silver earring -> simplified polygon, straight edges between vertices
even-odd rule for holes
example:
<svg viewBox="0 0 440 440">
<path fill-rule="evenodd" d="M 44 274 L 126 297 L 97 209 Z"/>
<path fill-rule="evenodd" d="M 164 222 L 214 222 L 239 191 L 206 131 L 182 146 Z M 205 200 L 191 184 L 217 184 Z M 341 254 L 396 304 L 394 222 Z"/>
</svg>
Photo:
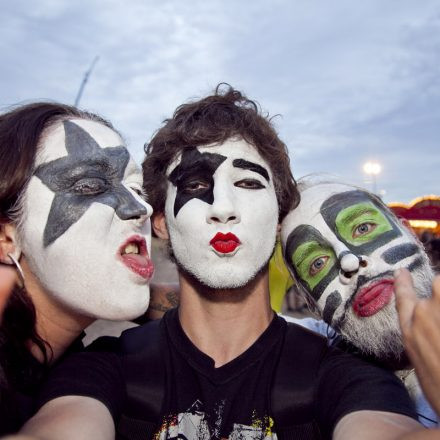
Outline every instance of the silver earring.
<svg viewBox="0 0 440 440">
<path fill-rule="evenodd" d="M 21 266 L 18 261 L 12 254 L 9 253 L 7 254 L 14 264 L 20 276 L 22 286 L 19 286 L 23 288 L 25 285 L 25 280 L 24 273 Z"/>
</svg>

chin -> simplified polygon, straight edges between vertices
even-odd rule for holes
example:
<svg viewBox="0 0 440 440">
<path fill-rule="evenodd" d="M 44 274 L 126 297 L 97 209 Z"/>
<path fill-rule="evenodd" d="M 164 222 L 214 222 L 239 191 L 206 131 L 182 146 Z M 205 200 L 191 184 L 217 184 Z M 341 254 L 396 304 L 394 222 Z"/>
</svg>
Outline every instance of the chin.
<svg viewBox="0 0 440 440">
<path fill-rule="evenodd" d="M 349 342 L 355 346 L 363 353 L 368 356 L 372 356 L 379 360 L 388 363 L 390 360 L 401 361 L 404 351 L 404 347 L 402 341 L 397 313 L 393 301 L 373 316 L 361 318 L 355 315 L 352 310 L 348 310 L 344 321 L 340 329 L 341 335 Z"/>
<path fill-rule="evenodd" d="M 176 262 L 180 271 L 187 274 L 190 278 L 194 279 L 203 286 L 216 290 L 235 289 L 240 289 L 252 283 L 260 273 L 267 269 L 268 265 L 268 260 L 262 263 L 259 267 L 255 268 L 248 267 L 243 270 L 243 266 L 231 260 L 229 264 L 217 264 L 214 271 L 213 265 L 187 267 L 176 259 Z"/>
<path fill-rule="evenodd" d="M 69 307 L 84 315 L 97 319 L 102 319 L 116 321 L 121 321 L 132 320 L 144 314 L 148 308 L 150 299 L 149 286 L 137 286 L 137 289 L 120 289 L 116 292 L 108 293 L 105 298 L 94 298 L 89 296 L 86 301 L 81 301 L 81 304 L 65 304 Z"/>
<path fill-rule="evenodd" d="M 194 272 L 189 272 L 191 276 L 197 279 L 201 284 L 213 289 L 236 289 L 244 287 L 253 280 L 258 272 L 246 273 L 233 271 L 229 268 L 226 270 L 217 270 L 210 273 L 196 271 Z"/>
<path fill-rule="evenodd" d="M 146 301 L 142 301 L 136 304 L 122 304 L 118 307 L 113 303 L 108 305 L 108 307 L 103 307 L 98 311 L 94 314 L 94 318 L 99 319 L 103 319 L 115 321 L 123 321 L 136 319 L 142 315 L 147 311 L 149 303 L 149 299 Z"/>
</svg>

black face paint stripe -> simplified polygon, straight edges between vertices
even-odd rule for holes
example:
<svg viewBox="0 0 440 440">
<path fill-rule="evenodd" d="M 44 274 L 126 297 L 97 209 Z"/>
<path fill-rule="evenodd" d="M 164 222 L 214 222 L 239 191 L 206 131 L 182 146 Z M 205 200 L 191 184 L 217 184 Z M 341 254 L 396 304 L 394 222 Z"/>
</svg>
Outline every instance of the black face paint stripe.
<svg viewBox="0 0 440 440">
<path fill-rule="evenodd" d="M 49 246 L 83 216 L 93 202 L 107 205 L 113 208 L 120 219 L 135 218 L 148 213 L 146 207 L 138 201 L 122 183 L 125 171 L 130 157 L 126 148 L 122 146 L 117 147 L 101 148 L 89 134 L 76 124 L 70 121 L 64 121 L 65 139 L 65 144 L 68 155 L 50 162 L 41 165 L 36 169 L 35 174 L 55 195 L 49 213 L 43 236 L 43 243 L 45 247 Z M 98 182 L 98 189 L 95 194 L 83 194 L 75 189 L 75 183 L 79 180 Z"/>
<path fill-rule="evenodd" d="M 336 310 L 340 305 L 342 302 L 342 298 L 339 292 L 338 291 L 334 291 L 327 297 L 326 302 L 323 311 L 322 316 L 324 321 L 328 323 L 331 323 Z"/>
<path fill-rule="evenodd" d="M 96 142 L 90 135 L 90 134 L 83 129 L 72 121 L 67 120 L 63 122 L 65 134 L 65 145 L 68 155 L 78 156 L 79 157 L 82 155 L 86 157 L 90 154 L 96 153 L 96 148 L 102 149 Z"/>
<path fill-rule="evenodd" d="M 381 246 L 402 235 L 401 231 L 398 227 L 395 220 L 387 207 L 364 191 L 358 190 L 353 190 L 335 194 L 321 204 L 320 212 L 328 226 L 333 230 L 339 240 L 345 244 L 357 256 L 362 255 L 368 255 Z M 370 202 L 383 213 L 389 222 L 392 228 L 370 242 L 364 243 L 356 246 L 346 241 L 339 233 L 336 226 L 336 219 L 338 214 L 345 208 L 353 204 Z"/>
<path fill-rule="evenodd" d="M 310 225 L 299 225 L 290 233 L 287 239 L 284 255 L 288 265 L 292 272 L 294 277 L 315 300 L 318 301 L 329 284 L 339 274 L 339 267 L 335 265 L 331 268 L 328 274 L 317 284 L 313 290 L 311 290 L 306 282 L 301 279 L 292 261 L 292 256 L 296 249 L 302 244 L 309 241 L 315 241 L 325 247 L 331 247 L 330 243 L 327 241 L 317 229 Z"/>
<path fill-rule="evenodd" d="M 338 256 L 337 255 L 338 260 L 340 260 L 346 255 L 350 254 L 352 253 L 348 250 L 344 250 L 340 252 Z"/>
<path fill-rule="evenodd" d="M 214 197 L 213 193 L 214 187 L 214 181 L 213 176 L 218 167 L 227 159 L 227 157 L 216 153 L 200 153 L 197 148 L 191 147 L 182 152 L 180 164 L 170 173 L 169 180 L 177 189 L 174 205 L 174 216 L 176 217 L 181 208 L 192 199 L 196 198 L 210 204 L 214 203 Z M 185 187 L 192 180 L 196 180 L 199 179 L 206 183 L 207 187 L 198 191 L 188 192 Z"/>
<path fill-rule="evenodd" d="M 258 164 L 242 159 L 237 159 L 233 160 L 233 166 L 237 168 L 248 170 L 255 172 L 259 174 L 263 177 L 264 177 L 269 183 L 270 179 L 268 172 L 265 168 Z"/>
<path fill-rule="evenodd" d="M 411 272 L 419 268 L 424 265 L 424 261 L 423 257 L 419 257 L 406 268 Z"/>
<path fill-rule="evenodd" d="M 404 243 L 393 247 L 387 250 L 382 253 L 381 258 L 383 258 L 386 263 L 390 264 L 394 264 L 404 259 L 420 252 L 419 248 L 416 244 L 412 243 Z"/>
<path fill-rule="evenodd" d="M 329 272 L 315 287 L 312 291 L 311 293 L 317 302 L 321 297 L 325 290 L 334 279 L 339 276 L 340 266 L 339 268 L 339 263 L 338 261 L 338 265 L 334 265 Z"/>
</svg>

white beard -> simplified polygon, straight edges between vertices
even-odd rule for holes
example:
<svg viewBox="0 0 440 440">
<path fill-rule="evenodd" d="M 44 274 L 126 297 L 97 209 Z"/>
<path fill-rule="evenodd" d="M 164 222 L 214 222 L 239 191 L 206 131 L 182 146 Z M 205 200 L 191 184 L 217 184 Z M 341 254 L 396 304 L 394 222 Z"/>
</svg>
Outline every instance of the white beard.
<svg viewBox="0 0 440 440">
<path fill-rule="evenodd" d="M 374 315 L 366 318 L 359 317 L 354 314 L 351 307 L 347 311 L 346 317 L 340 330 L 341 335 L 357 347 L 364 353 L 368 355 L 373 355 L 379 359 L 384 359 L 392 357 L 396 359 L 400 359 L 404 350 L 404 346 L 402 341 L 399 320 L 394 300 L 383 309 Z M 419 298 L 426 298 L 431 296 L 431 287 L 434 274 L 427 260 L 420 270 L 412 272 L 413 279 L 416 292 Z M 423 254 L 424 258 L 428 260 L 427 256 Z"/>
<path fill-rule="evenodd" d="M 364 353 L 368 355 L 373 355 L 379 359 L 389 358 L 391 356 L 399 360 L 404 350 L 403 343 L 402 343 L 398 318 L 394 303 L 393 301 L 386 307 L 373 316 L 366 318 L 361 318 L 355 315 L 350 308 L 347 313 L 344 323 L 340 330 L 341 335 L 346 339 L 352 343 Z M 367 329 L 365 319 L 368 319 L 368 327 Z"/>
</svg>

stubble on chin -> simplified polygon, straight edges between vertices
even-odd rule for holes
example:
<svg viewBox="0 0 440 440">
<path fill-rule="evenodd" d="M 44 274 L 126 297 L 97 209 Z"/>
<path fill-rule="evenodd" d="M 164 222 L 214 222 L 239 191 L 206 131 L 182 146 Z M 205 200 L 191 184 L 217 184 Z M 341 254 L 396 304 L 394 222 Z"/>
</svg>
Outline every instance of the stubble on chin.
<svg viewBox="0 0 440 440">
<path fill-rule="evenodd" d="M 267 264 L 262 268 L 243 286 L 228 288 L 214 288 L 201 281 L 183 268 L 179 266 L 179 273 L 185 280 L 203 299 L 213 303 L 239 303 L 244 301 L 255 292 L 256 288 L 261 281 L 267 274 L 268 264 Z"/>
</svg>

